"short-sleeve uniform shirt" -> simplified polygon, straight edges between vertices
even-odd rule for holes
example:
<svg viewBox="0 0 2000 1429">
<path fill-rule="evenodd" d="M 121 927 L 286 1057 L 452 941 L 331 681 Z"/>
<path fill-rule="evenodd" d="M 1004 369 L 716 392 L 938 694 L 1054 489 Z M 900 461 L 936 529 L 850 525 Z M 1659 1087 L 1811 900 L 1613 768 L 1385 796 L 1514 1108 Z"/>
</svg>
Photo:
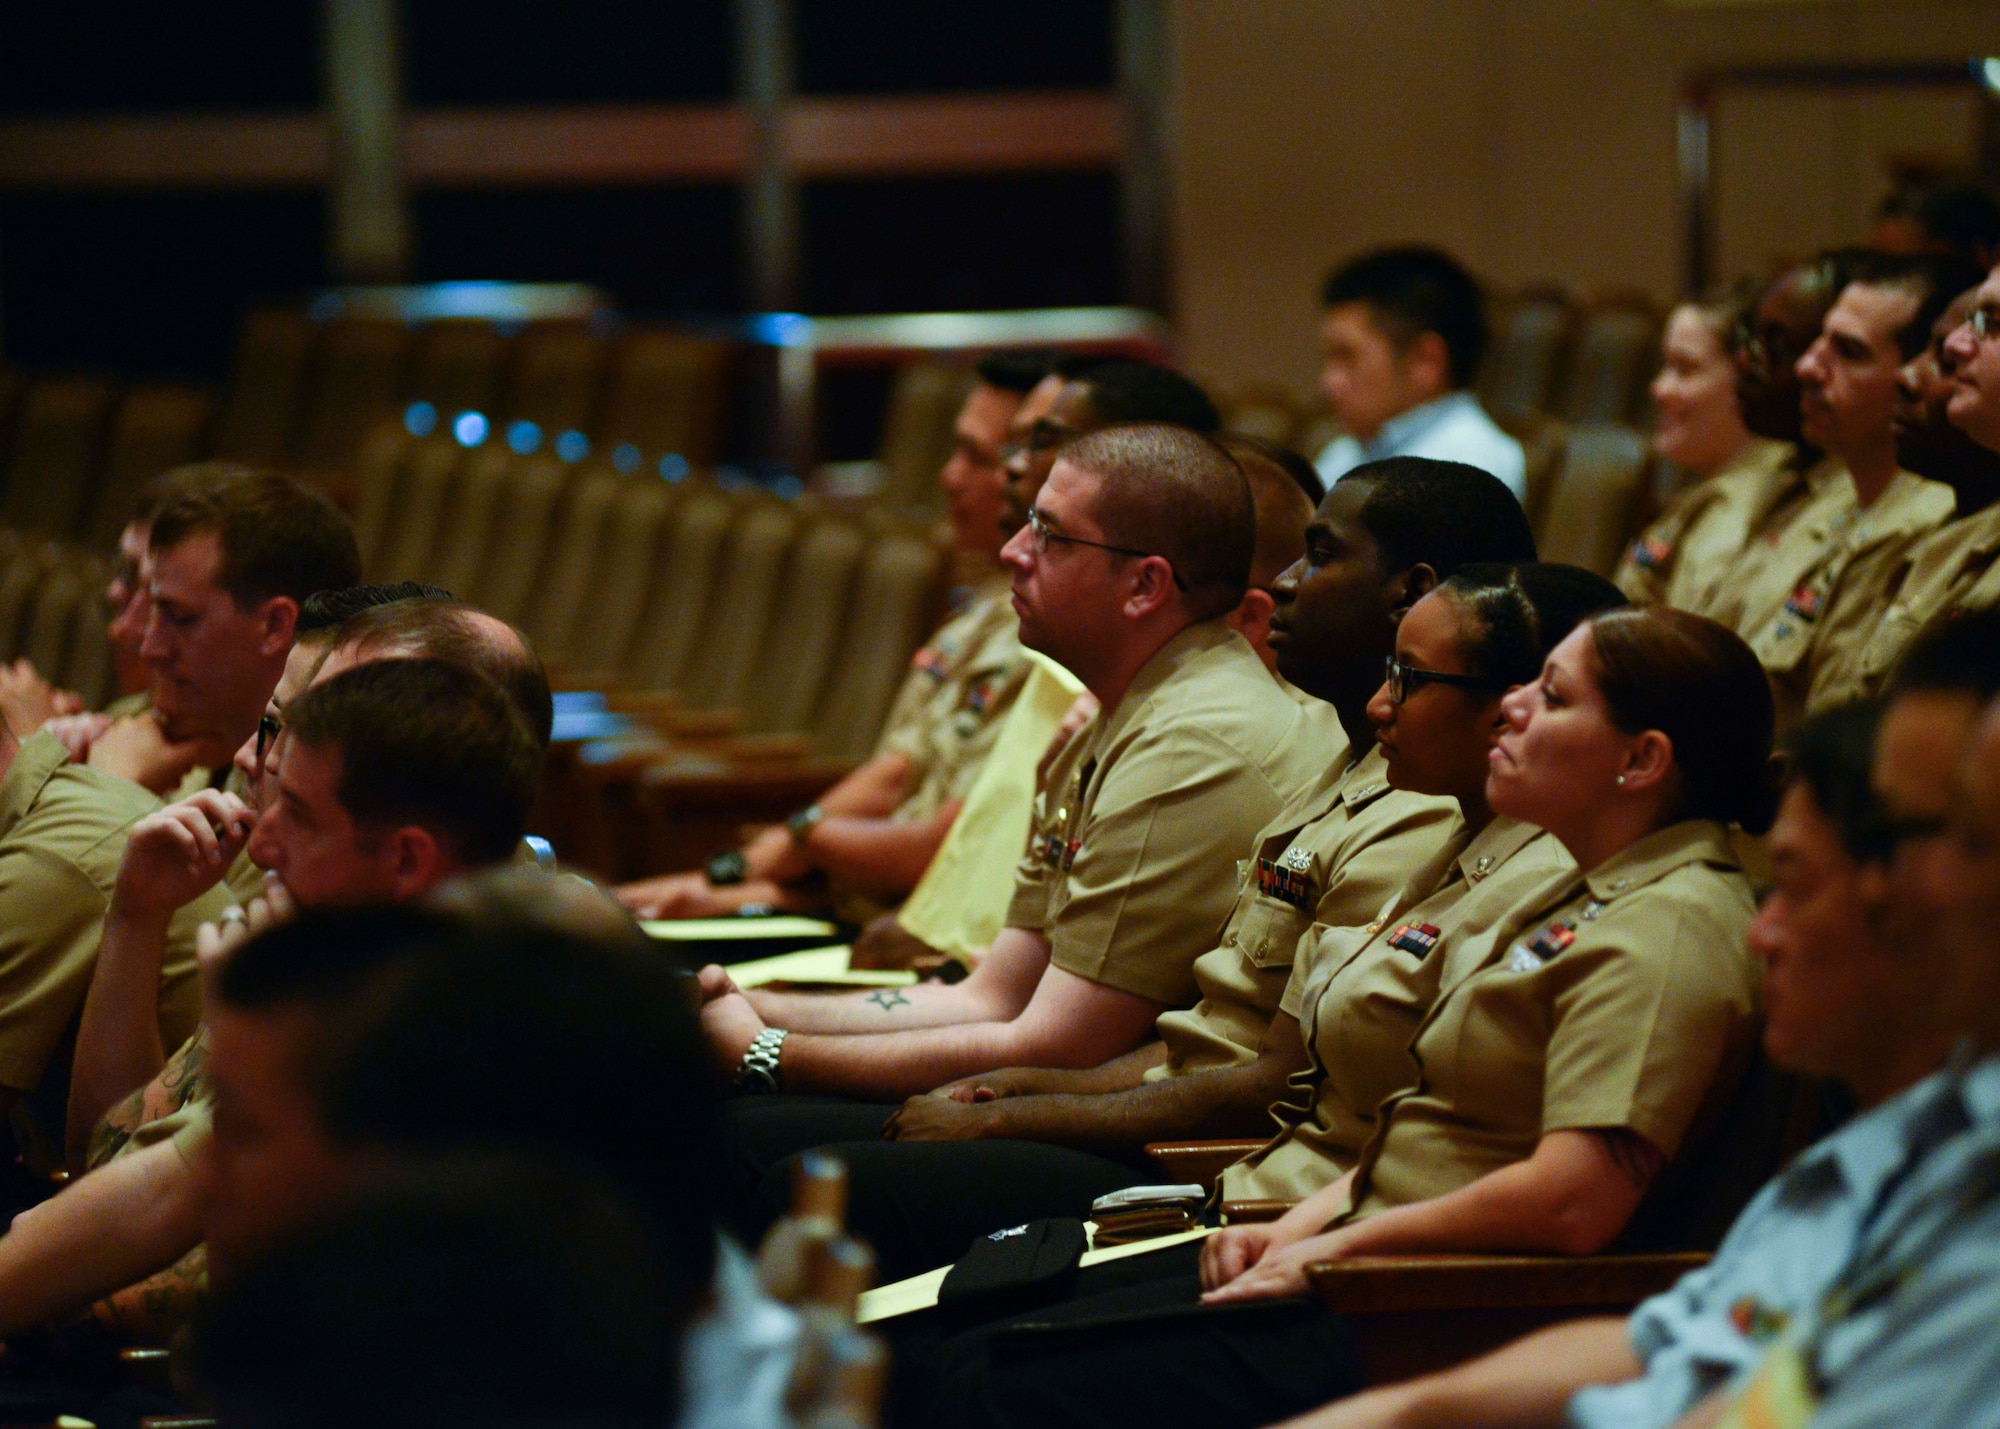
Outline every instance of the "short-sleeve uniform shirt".
<svg viewBox="0 0 2000 1429">
<path fill-rule="evenodd" d="M 1787 485 L 1777 503 L 1757 522 L 1751 537 L 1728 567 L 1726 577 L 1714 584 L 1696 612 L 1736 630 L 1746 640 L 1776 613 L 1805 573 L 1824 555 L 1836 535 L 1836 525 L 1859 507 L 1851 476 L 1839 459 L 1823 455 L 1794 483 Z"/>
<path fill-rule="evenodd" d="M 1828 626 L 1821 621 L 1838 605 L 1867 598 L 1882 583 L 1882 571 L 1893 567 L 1911 544 L 1949 521 L 1955 506 L 1955 493 L 1947 486 L 1900 470 L 1879 499 L 1867 509 L 1822 507 L 1818 515 L 1804 522 L 1808 535 L 1825 543 L 1815 559 L 1799 571 L 1796 583 L 1774 614 L 1746 638 L 1773 680 L 1782 728 L 1802 714 L 1817 668 L 1827 660 L 1831 647 Z"/>
<path fill-rule="evenodd" d="M 1052 965 L 1094 982 L 1174 1007 L 1191 1006 L 1198 998 L 1191 965 L 1213 942 L 1236 899 L 1235 862 L 1268 822 L 1324 772 L 1334 754 L 1311 738 L 1306 711 L 1273 678 L 1241 635 L 1219 621 L 1204 621 L 1177 634 L 1147 662 L 1115 708 L 1097 713 L 1052 766 L 1047 786 L 1057 791 L 1057 818 L 1043 825 L 1030 857 L 1047 872 L 1045 906 L 1034 927 L 1049 939 Z"/>
<path fill-rule="evenodd" d="M 1407 1085 L 1412 1069 L 1407 1047 L 1436 995 L 1447 945 L 1478 936 L 1510 912 L 1524 896 L 1575 866 L 1555 838 L 1530 825 L 1498 817 L 1470 841 L 1459 839 L 1416 876 L 1398 900 L 1359 930 L 1317 926 L 1303 944 L 1283 999 L 1284 1011 L 1298 1019 L 1313 1065 L 1292 1079 L 1304 1108 L 1289 1099 L 1271 1108 L 1280 1131 L 1267 1145 L 1224 1172 L 1225 1200 L 1301 1200 L 1350 1171 L 1375 1128 L 1377 1107 Z"/>
<path fill-rule="evenodd" d="M 976 588 L 963 611 L 947 622 L 913 657 L 911 670 L 899 691 L 876 748 L 902 754 L 910 760 L 918 778 L 895 812 L 896 819 L 927 819 L 946 803 L 965 799 L 1028 672 L 1006 579 L 995 577 Z"/>
<path fill-rule="evenodd" d="M 1692 819 L 1657 831 L 1586 873 L 1558 873 L 1485 934 L 1447 948 L 1438 995 L 1409 1048 L 1414 1064 L 1408 1087 L 1380 1107 L 1377 1129 L 1359 1159 L 1354 1213 L 1362 1215 L 1447 1194 L 1532 1154 L 1543 1134 L 1566 1129 L 1629 1129 L 1671 1158 L 1692 1128 L 1728 1097 L 1750 1050 L 1759 979 L 1743 942 L 1754 901 L 1722 824 Z"/>
<path fill-rule="evenodd" d="M 24 1092 L 35 1088 L 54 1049 L 81 1008 L 93 972 L 104 920 L 131 824 L 161 807 L 160 801 L 136 784 L 72 762 L 63 746 L 49 734 L 38 734 L 23 743 L 0 785 L 0 1084 Z M 191 1035 L 199 1018 L 199 994 L 195 974 L 195 934 L 201 922 L 213 919 L 235 901 L 225 886 L 219 886 L 179 911 L 170 924 L 161 974 L 159 1009 L 163 1042 L 173 1047 Z"/>
<path fill-rule="evenodd" d="M 1806 491 L 1805 478 L 1791 466 L 1795 449 L 1788 443 L 1758 439 L 1709 478 L 1680 493 L 1628 549 L 1613 579 L 1627 597 L 1638 605 L 1663 605 L 1705 614 L 1715 592 L 1768 519 Z"/>
<path fill-rule="evenodd" d="M 1410 870 L 1431 860 L 1447 842 L 1462 843 L 1455 802 L 1391 789 L 1381 751 L 1372 745 L 1362 759 L 1329 770 L 1318 787 L 1290 805 L 1263 830 L 1250 858 L 1239 865 L 1237 897 L 1218 946 L 1200 956 L 1192 971 L 1202 999 L 1191 1009 L 1163 1014 L 1157 1026 L 1169 1059 L 1146 1074 L 1149 1080 L 1254 1061 L 1291 975 L 1296 948 L 1314 922 L 1340 927 L 1363 925 L 1408 879 Z"/>
<path fill-rule="evenodd" d="M 1825 657 L 1814 670 L 1807 707 L 1815 711 L 1879 695 L 1904 652 L 1931 622 L 1956 610 L 1989 608 L 2000 603 L 2000 504 L 1941 527 L 1902 549 L 1893 560 L 1876 564 L 1867 580 L 1844 589 L 1822 619 Z"/>
</svg>

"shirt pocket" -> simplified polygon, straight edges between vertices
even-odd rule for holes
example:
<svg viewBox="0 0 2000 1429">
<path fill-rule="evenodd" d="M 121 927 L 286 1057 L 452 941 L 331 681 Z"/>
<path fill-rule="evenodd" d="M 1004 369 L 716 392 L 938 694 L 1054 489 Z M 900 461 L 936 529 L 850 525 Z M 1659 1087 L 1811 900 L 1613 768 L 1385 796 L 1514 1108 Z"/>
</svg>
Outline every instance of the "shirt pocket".
<svg viewBox="0 0 2000 1429">
<path fill-rule="evenodd" d="M 1238 947 L 1253 964 L 1261 968 L 1289 967 L 1294 961 L 1298 941 L 1311 924 L 1311 914 L 1260 894 L 1254 900 L 1237 927 L 1235 937 Z"/>
</svg>

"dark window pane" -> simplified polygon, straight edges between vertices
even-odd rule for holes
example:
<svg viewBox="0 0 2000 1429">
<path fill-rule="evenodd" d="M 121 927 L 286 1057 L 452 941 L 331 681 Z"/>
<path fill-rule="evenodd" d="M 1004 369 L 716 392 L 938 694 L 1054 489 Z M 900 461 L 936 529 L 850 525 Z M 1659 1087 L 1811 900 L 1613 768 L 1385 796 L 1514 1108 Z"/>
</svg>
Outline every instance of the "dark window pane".
<svg viewBox="0 0 2000 1429">
<path fill-rule="evenodd" d="M 733 91 L 733 26 L 731 0 L 569 0 L 559 5 L 543 0 L 403 0 L 409 91 L 412 104 L 599 103 L 674 100 L 726 100 Z"/>
<path fill-rule="evenodd" d="M 136 375 L 175 373 L 218 378 L 225 374 L 238 321 L 244 308 L 271 297 L 294 297 L 323 281 L 324 207 L 317 194 L 174 193 L 170 194 L 19 194 L 0 197 L 0 300 L 7 361 L 33 366 L 77 364 L 108 366 Z"/>
<path fill-rule="evenodd" d="M 826 182 L 807 186 L 804 197 L 806 311 L 823 314 L 943 310 L 979 310 L 1116 303 L 1121 296 L 1116 178 L 1109 174 L 1024 174 L 920 180 Z"/>
<path fill-rule="evenodd" d="M 129 0 L 0 0 L 0 113 L 301 108 L 318 103 L 319 5 L 268 0 L 205 0 L 192 4 L 144 4 Z"/>
<path fill-rule="evenodd" d="M 740 309 L 742 301 L 737 261 L 738 191 L 732 186 L 419 192 L 414 199 L 418 280 L 578 281 L 599 284 L 629 309 L 724 313 Z"/>
<path fill-rule="evenodd" d="M 1113 82 L 1111 0 L 1010 0 L 1006 5 L 942 3 L 937 0 L 795 0 L 799 87 L 807 93 L 877 93 L 1054 88 L 1104 88 Z"/>
</svg>

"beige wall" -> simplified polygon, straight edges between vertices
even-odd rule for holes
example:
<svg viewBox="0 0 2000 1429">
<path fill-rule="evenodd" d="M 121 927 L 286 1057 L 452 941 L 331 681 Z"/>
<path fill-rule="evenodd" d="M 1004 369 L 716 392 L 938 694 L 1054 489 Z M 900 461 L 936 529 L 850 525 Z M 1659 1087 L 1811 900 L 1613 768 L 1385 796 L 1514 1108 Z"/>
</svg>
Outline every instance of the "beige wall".
<svg viewBox="0 0 2000 1429">
<path fill-rule="evenodd" d="M 1682 266 L 1675 170 L 1675 105 L 1680 78 L 1690 70 L 1733 63 L 1942 59 L 2000 51 L 2000 6 L 1989 0 L 1776 0 L 1741 6 L 1679 7 L 1656 0 L 1172 0 L 1176 302 L 1190 368 L 1221 384 L 1271 380 L 1305 391 L 1313 381 L 1315 288 L 1335 257 L 1375 243 L 1414 239 L 1443 243 L 1499 284 L 1557 280 L 1580 292 L 1639 287 L 1665 301 L 1677 291 Z M 1970 144 L 1964 110 L 1884 95 L 1880 104 L 1724 106 L 1725 258 L 1768 251 L 1800 207 L 1800 180 L 1759 184 L 1756 159 L 1781 154 L 1795 125 L 1812 174 L 1834 175 L 1849 187 L 1798 220 L 1822 230 L 1850 222 L 1885 153 Z M 1801 248 L 1854 234 L 1814 232 Z"/>
</svg>

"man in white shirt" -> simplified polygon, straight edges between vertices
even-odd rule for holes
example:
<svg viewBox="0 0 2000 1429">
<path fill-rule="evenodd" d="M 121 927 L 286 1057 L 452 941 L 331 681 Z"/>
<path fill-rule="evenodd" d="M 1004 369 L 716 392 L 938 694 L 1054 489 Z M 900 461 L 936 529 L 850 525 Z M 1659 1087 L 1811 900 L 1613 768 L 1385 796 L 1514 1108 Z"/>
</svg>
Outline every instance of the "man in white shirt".
<svg viewBox="0 0 2000 1429">
<path fill-rule="evenodd" d="M 1469 388 L 1488 338 L 1483 296 L 1476 280 L 1446 253 L 1423 246 L 1375 250 L 1348 262 L 1331 273 L 1323 289 L 1321 388 L 1346 432 L 1321 451 L 1315 463 L 1328 487 L 1355 466 L 1390 456 L 1409 455 L 1464 462 L 1493 473 L 1519 498 L 1525 494 L 1525 463 L 1521 445 L 1493 423 Z"/>
</svg>

